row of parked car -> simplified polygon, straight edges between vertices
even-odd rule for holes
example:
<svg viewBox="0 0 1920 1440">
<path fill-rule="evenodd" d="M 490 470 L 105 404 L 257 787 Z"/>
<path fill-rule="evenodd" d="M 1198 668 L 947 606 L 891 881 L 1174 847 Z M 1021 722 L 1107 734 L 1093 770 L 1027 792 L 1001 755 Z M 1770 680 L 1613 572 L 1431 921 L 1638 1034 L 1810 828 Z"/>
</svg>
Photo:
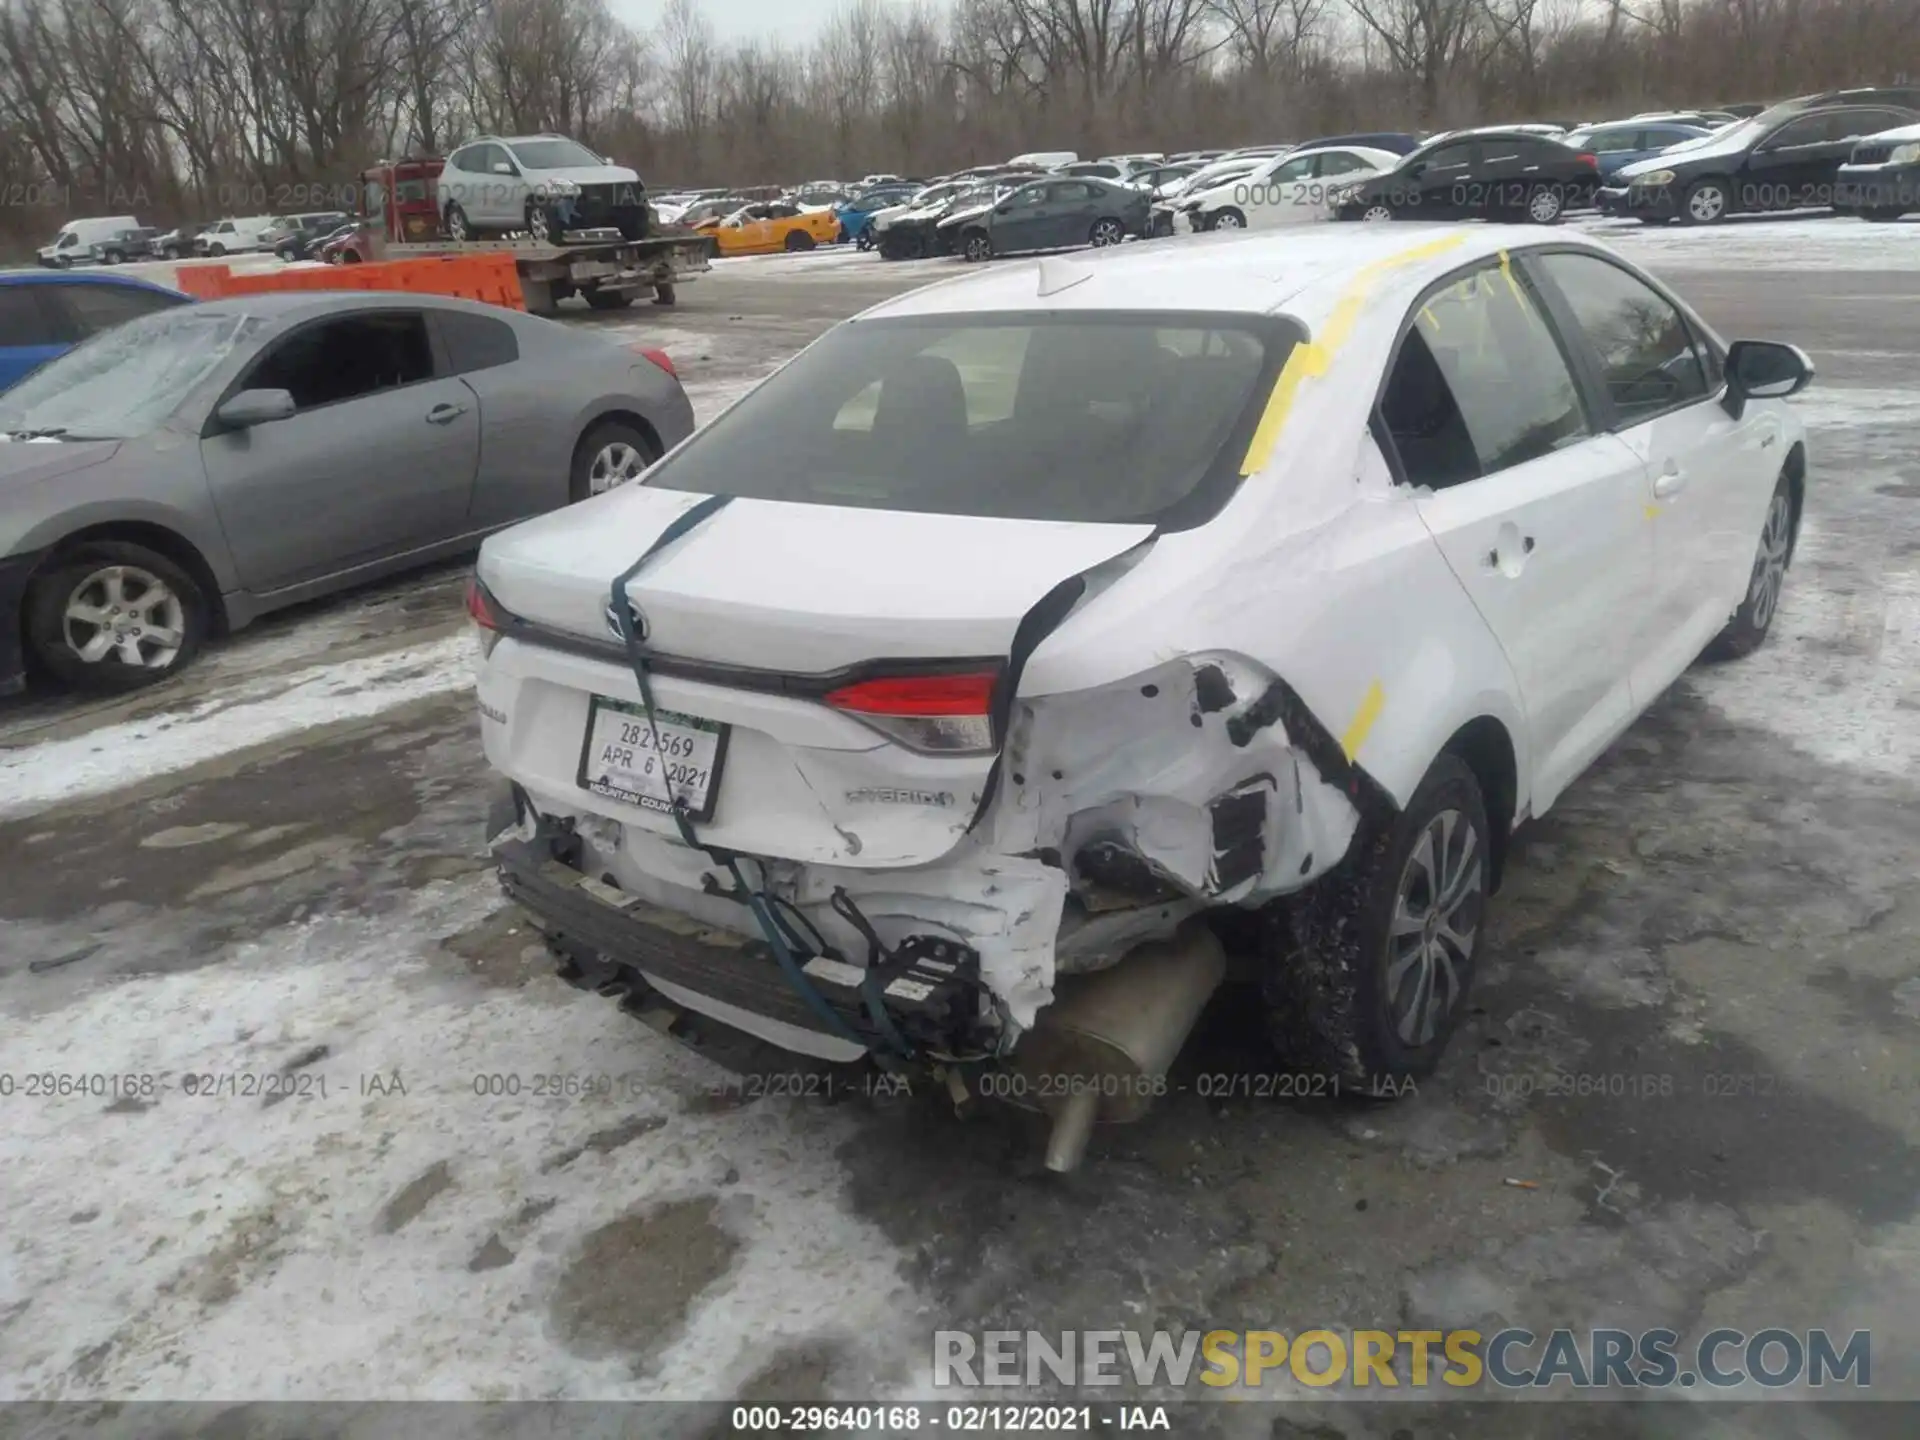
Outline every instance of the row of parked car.
<svg viewBox="0 0 1920 1440">
<path fill-rule="evenodd" d="M 1593 208 L 1654 223 L 1712 224 L 1738 213 L 1828 208 L 1883 221 L 1920 208 L 1920 90 L 1874 87 L 1801 96 L 1772 105 L 1648 112 L 1606 122 L 1533 122 L 1439 133 L 1373 132 L 1215 151 L 1116 155 L 1086 161 L 1071 152 L 1039 152 L 926 180 L 883 174 L 848 187 L 820 181 L 774 196 L 710 190 L 662 198 L 661 219 L 713 234 L 721 255 L 807 250 L 823 244 L 850 243 L 891 260 L 957 254 L 972 258 L 1199 231 L 1272 227 L 1305 221 L 1481 218 L 1553 224 L 1569 211 Z"/>
<path fill-rule="evenodd" d="M 66 269 L 78 264 L 112 265 L 153 259 L 176 260 L 198 256 L 220 257 L 232 254 L 271 253 L 286 261 L 314 258 L 322 245 L 354 224 L 344 212 L 327 211 L 277 216 L 230 217 L 203 223 L 186 223 L 168 230 L 142 225 L 135 216 L 87 217 L 68 221 L 36 255 L 43 268 Z"/>
</svg>

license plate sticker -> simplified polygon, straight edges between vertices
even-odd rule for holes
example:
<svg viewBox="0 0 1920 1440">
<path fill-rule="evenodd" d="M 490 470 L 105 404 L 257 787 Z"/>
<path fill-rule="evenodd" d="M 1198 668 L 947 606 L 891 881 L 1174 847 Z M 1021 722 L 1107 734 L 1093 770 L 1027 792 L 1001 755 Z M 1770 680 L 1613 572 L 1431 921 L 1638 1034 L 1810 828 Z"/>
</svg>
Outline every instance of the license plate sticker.
<svg viewBox="0 0 1920 1440">
<path fill-rule="evenodd" d="M 577 783 L 589 791 L 660 813 L 672 813 L 674 797 L 682 801 L 689 819 L 703 821 L 711 818 L 730 731 L 729 725 L 656 707 L 652 724 L 640 705 L 596 695 L 591 699 Z"/>
</svg>

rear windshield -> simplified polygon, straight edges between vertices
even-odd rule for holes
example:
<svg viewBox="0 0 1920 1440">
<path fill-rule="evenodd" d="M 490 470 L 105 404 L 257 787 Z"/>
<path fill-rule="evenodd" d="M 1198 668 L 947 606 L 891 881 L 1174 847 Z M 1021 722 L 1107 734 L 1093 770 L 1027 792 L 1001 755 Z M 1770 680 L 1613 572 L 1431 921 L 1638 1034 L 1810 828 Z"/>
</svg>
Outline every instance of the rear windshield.
<svg viewBox="0 0 1920 1440">
<path fill-rule="evenodd" d="M 1154 523 L 1171 530 L 1202 523 L 1230 496 L 1261 405 L 1299 333 L 1289 322 L 1249 315 L 1192 315 L 1173 312 L 951 314 L 852 322 L 828 333 L 644 478 L 660 488 L 821 505 L 1038 520 Z"/>
</svg>

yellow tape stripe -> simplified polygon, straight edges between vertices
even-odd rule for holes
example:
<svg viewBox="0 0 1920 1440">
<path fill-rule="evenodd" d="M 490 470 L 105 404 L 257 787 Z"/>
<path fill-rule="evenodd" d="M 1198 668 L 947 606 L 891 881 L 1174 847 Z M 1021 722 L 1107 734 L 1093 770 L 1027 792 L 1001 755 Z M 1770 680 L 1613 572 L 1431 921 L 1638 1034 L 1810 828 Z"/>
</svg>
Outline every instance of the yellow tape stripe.
<svg viewBox="0 0 1920 1440">
<path fill-rule="evenodd" d="M 1371 684 L 1363 697 L 1359 708 L 1341 741 L 1342 748 L 1349 762 L 1354 760 L 1383 709 L 1385 701 L 1384 689 L 1377 680 Z"/>
<path fill-rule="evenodd" d="M 1414 264 L 1460 247 L 1467 237 L 1457 232 L 1371 263 L 1360 271 L 1336 305 L 1321 337 L 1296 347 L 1279 376 L 1251 440 L 1239 473 L 1245 478 L 1265 468 L 1288 417 L 1299 388 L 1306 378 L 1325 375 L 1334 357 L 1349 338 L 1379 276 L 1390 270 Z"/>
</svg>

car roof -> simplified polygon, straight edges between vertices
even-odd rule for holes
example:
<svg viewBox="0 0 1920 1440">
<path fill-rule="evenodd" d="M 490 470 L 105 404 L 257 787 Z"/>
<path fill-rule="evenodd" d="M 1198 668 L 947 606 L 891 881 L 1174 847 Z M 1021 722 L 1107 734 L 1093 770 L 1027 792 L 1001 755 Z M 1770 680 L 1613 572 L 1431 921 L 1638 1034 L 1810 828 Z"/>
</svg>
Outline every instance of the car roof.
<svg viewBox="0 0 1920 1440">
<path fill-rule="evenodd" d="M 518 312 L 456 297 L 393 291 L 341 290 L 337 291 L 287 291 L 235 296 L 203 302 L 199 308 L 213 315 L 243 315 L 275 320 L 289 320 L 359 309 L 418 308 L 458 309 L 508 320 L 520 317 Z"/>
<path fill-rule="evenodd" d="M 1268 314 L 1285 310 L 1311 319 L 1323 313 L 1335 297 L 1384 266 L 1408 281 L 1434 279 L 1476 260 L 1548 243 L 1581 246 L 1606 255 L 1607 247 L 1562 231 L 1544 237 L 1538 227 L 1401 223 L 1381 225 L 1342 223 L 1300 228 L 1305 233 L 1217 232 L 1170 241 L 1140 242 L 1090 255 L 1052 257 L 965 274 L 880 303 L 859 318 L 1045 309 L 1150 310 Z"/>
<path fill-rule="evenodd" d="M 105 274 L 85 271 L 23 272 L 0 273 L 0 285 L 86 285 L 118 287 L 187 298 L 182 292 L 131 275 Z"/>
</svg>

